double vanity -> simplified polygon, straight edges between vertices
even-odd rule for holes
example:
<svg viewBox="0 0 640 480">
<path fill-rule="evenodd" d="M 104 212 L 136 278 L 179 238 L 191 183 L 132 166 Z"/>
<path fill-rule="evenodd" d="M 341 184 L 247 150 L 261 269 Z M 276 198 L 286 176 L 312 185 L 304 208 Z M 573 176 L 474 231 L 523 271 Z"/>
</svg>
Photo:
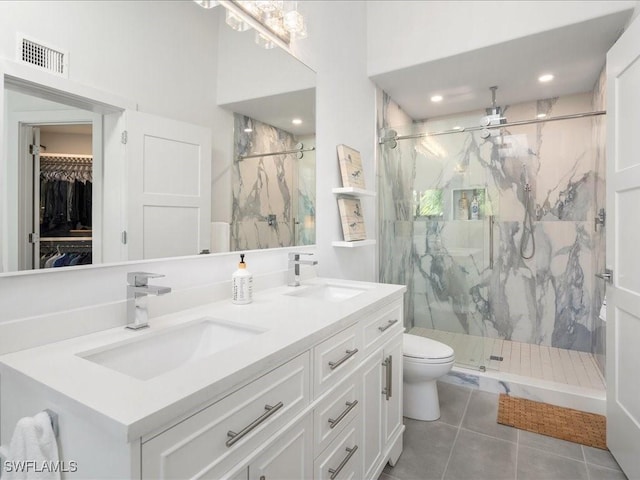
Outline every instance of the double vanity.
<svg viewBox="0 0 640 480">
<path fill-rule="evenodd" d="M 257 292 L 251 305 L 234 305 L 227 299 L 151 319 L 149 328 L 134 330 L 121 327 L 9 354 L 0 357 L 2 441 L 7 441 L 17 420 L 45 409 L 58 413 L 60 459 L 77 463 L 78 471 L 62 478 L 226 479 L 376 479 L 387 462 L 395 463 L 402 450 L 402 308 L 403 286 L 313 278 L 296 287 L 281 286 Z"/>
</svg>

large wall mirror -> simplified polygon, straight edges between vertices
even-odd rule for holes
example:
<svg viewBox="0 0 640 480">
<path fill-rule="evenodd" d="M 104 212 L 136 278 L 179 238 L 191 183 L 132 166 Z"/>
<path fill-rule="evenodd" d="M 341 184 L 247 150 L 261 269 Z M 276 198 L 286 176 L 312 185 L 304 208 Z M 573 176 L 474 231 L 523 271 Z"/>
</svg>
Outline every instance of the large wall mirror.
<svg viewBox="0 0 640 480">
<path fill-rule="evenodd" d="M 191 83 L 212 83 L 202 104 L 203 112 L 194 107 L 192 85 L 181 82 L 158 94 L 177 118 L 159 108 L 149 108 L 129 91 L 120 91 L 115 80 L 112 89 L 87 83 L 89 93 L 94 88 L 129 100 L 140 109 L 100 105 L 91 98 L 40 88 L 34 80 L 5 73 L 3 165 L 6 189 L 0 197 L 3 229 L 0 240 L 1 273 L 191 255 L 253 249 L 315 244 L 315 73 L 281 48 L 265 49 L 254 41 L 255 31 L 236 32 L 225 24 L 225 11 L 221 6 L 207 11 L 192 2 L 167 2 L 157 8 L 180 24 L 211 28 L 215 34 L 215 45 L 210 45 L 211 54 L 199 61 L 208 62 L 208 78 L 190 78 Z M 118 5 L 79 2 L 2 2 L 13 6 L 0 6 L 8 26 L 19 32 L 37 3 L 47 9 L 58 3 L 77 17 L 118 16 Z M 154 7 L 146 2 L 126 2 L 132 13 Z M 188 28 L 179 26 L 166 32 L 180 43 Z M 125 31 L 126 27 L 136 28 L 136 22 L 123 22 L 121 36 L 141 37 L 142 33 Z M 21 63 L 6 53 L 14 49 L 0 42 L 0 55 L 17 64 Z M 168 77 L 179 75 L 169 61 L 165 68 Z M 148 45 L 128 45 L 143 56 Z M 99 29 L 91 32 L 100 45 Z M 75 27 L 70 20 L 59 29 Z M 155 65 L 157 74 L 164 67 Z M 185 95 L 184 107 L 179 96 Z"/>
</svg>

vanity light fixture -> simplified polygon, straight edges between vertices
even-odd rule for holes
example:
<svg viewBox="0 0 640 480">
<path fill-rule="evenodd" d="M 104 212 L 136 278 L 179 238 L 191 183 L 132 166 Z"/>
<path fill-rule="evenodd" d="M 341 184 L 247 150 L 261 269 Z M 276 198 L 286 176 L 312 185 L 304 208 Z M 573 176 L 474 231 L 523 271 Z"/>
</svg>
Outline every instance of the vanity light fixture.
<svg viewBox="0 0 640 480">
<path fill-rule="evenodd" d="M 552 74 L 542 74 L 538 79 L 539 82 L 544 83 L 550 82 L 550 81 L 554 79 L 554 75 Z"/>
<path fill-rule="evenodd" d="M 430 98 L 431 102 L 437 103 L 442 101 L 443 100 L 443 96 L 441 95 L 435 95 Z"/>
<path fill-rule="evenodd" d="M 292 124 L 297 125 L 301 125 L 303 123 L 301 119 L 299 118 L 296 118 L 292 119 Z"/>
<path fill-rule="evenodd" d="M 212 8 L 212 3 L 220 4 L 227 10 L 226 17 L 226 23 L 237 31 L 245 31 L 252 27 L 256 30 L 256 43 L 265 48 L 274 48 L 279 42 L 269 37 L 273 35 L 282 42 L 281 46 L 288 48 L 292 39 L 302 39 L 307 37 L 307 30 L 304 16 L 297 11 L 297 1 L 271 0 L 222 0 L 215 2 L 208 0 L 193 0 L 205 8 Z"/>
<path fill-rule="evenodd" d="M 249 118 L 248 117 L 244 130 L 245 133 L 249 133 L 253 132 L 252 123 L 251 119 Z"/>
</svg>

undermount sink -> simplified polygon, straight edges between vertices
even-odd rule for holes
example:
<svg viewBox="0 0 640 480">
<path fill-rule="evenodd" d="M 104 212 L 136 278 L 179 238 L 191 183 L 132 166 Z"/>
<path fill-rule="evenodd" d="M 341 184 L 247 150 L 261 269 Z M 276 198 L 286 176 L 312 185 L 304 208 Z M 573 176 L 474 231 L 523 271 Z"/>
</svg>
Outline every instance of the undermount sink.
<svg viewBox="0 0 640 480">
<path fill-rule="evenodd" d="M 315 285 L 296 287 L 297 290 L 285 293 L 286 295 L 302 297 L 331 302 L 338 302 L 347 300 L 365 292 L 367 288 L 362 288 L 353 286 L 338 284 L 328 284 Z"/>
<path fill-rule="evenodd" d="M 229 348 L 264 332 L 264 330 L 206 317 L 201 319 L 157 333 L 150 332 L 139 339 L 135 339 L 77 354 L 84 359 L 141 380 L 147 380 L 184 365 Z"/>
</svg>

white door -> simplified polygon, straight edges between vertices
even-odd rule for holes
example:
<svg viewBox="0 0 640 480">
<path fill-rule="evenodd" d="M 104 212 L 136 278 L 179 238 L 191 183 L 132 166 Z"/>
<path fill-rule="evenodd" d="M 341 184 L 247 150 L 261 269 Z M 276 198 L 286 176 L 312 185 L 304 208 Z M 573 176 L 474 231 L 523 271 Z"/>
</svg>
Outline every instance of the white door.
<svg viewBox="0 0 640 480">
<path fill-rule="evenodd" d="M 613 284 L 607 287 L 606 369 L 607 387 L 607 444 L 628 478 L 640 478 L 640 376 L 637 369 L 640 364 L 640 245 L 640 224 L 637 219 L 640 201 L 640 19 L 636 19 L 607 55 L 607 235 L 606 267 L 613 270 Z"/>
<path fill-rule="evenodd" d="M 211 197 L 211 133 L 207 128 L 138 112 L 127 111 L 125 115 L 126 131 L 125 156 L 127 164 L 126 172 L 128 187 L 126 193 L 126 239 L 129 260 L 171 257 L 197 254 L 210 247 Z"/>
</svg>

